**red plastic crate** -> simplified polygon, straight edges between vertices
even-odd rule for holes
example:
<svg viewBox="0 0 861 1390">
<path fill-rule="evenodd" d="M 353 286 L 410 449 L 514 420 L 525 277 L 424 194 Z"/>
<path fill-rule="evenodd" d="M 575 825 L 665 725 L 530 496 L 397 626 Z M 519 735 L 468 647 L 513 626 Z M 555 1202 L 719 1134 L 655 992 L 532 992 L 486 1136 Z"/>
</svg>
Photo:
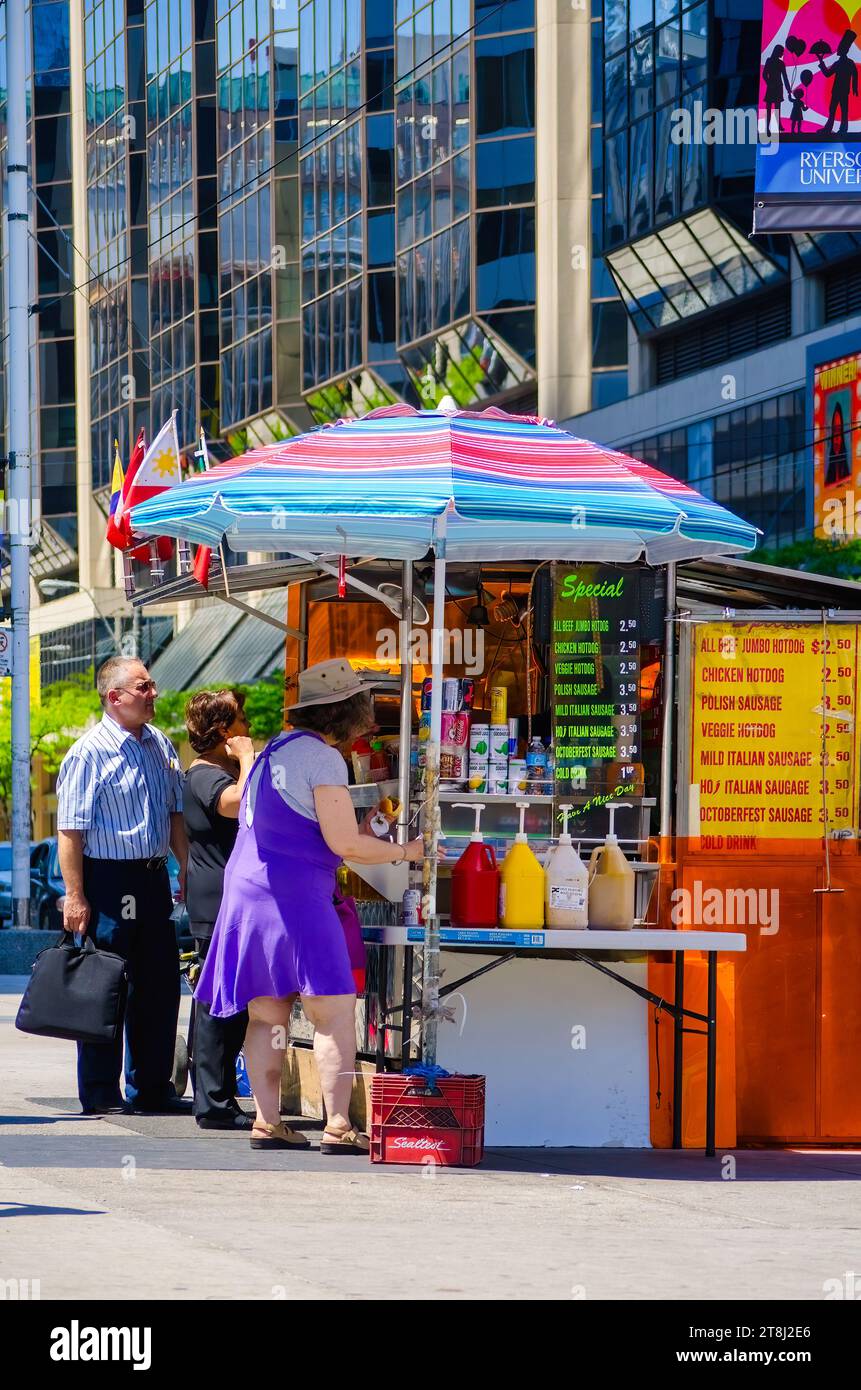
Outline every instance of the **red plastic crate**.
<svg viewBox="0 0 861 1390">
<path fill-rule="evenodd" d="M 476 1166 L 483 1158 L 485 1113 L 485 1076 L 453 1075 L 436 1080 L 432 1094 L 427 1094 L 423 1077 L 397 1074 L 378 1074 L 371 1079 L 371 1105 L 370 1152 L 372 1162 L 407 1164 L 438 1164 L 442 1166 Z"/>
</svg>

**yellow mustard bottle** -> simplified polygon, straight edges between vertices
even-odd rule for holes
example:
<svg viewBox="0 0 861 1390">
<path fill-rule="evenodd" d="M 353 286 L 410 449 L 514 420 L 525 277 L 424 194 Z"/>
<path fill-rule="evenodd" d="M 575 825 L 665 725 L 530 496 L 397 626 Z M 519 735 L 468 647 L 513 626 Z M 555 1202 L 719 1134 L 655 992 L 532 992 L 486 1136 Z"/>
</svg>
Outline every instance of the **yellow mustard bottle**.
<svg viewBox="0 0 861 1390">
<path fill-rule="evenodd" d="M 516 803 L 520 813 L 520 827 L 513 844 L 500 867 L 499 918 L 501 927 L 509 929 L 535 929 L 543 926 L 544 912 L 545 871 L 528 845 L 525 830 L 525 814 L 531 803 L 525 801 Z"/>
<path fill-rule="evenodd" d="M 635 877 L 633 868 L 620 848 L 614 830 L 614 813 L 621 807 L 628 807 L 630 803 L 617 803 L 609 806 L 610 828 L 604 844 L 595 847 L 590 858 L 588 901 L 588 925 L 591 930 L 629 930 L 633 928 L 635 915 Z"/>
</svg>

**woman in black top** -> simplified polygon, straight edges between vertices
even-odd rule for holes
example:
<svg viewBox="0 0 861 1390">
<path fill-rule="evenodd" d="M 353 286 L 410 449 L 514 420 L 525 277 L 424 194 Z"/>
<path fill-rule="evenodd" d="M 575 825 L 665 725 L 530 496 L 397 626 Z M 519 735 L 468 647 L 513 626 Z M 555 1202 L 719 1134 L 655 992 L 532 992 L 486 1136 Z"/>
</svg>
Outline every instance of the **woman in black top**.
<svg viewBox="0 0 861 1390">
<path fill-rule="evenodd" d="M 190 744 L 197 755 L 185 774 L 183 808 L 189 847 L 186 900 L 192 932 L 201 960 L 206 956 L 221 901 L 224 871 L 236 838 L 241 796 L 255 757 L 244 709 L 244 693 L 232 689 L 213 693 L 204 691 L 191 699 L 186 708 L 186 722 Z M 244 1039 L 248 1019 L 246 1011 L 225 1019 L 211 1017 L 208 1006 L 195 1000 L 192 1047 L 194 1094 L 193 1111 L 200 1128 L 250 1128 L 252 1121 L 239 1106 L 236 1097 L 236 1061 Z"/>
</svg>

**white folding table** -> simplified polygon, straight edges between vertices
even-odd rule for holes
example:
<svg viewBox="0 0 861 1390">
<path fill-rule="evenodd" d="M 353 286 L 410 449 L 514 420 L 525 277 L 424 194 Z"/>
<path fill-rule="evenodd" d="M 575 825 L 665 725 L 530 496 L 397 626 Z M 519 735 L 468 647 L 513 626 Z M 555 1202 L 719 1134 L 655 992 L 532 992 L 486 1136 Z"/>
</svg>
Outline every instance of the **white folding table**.
<svg viewBox="0 0 861 1390">
<path fill-rule="evenodd" d="M 542 957 L 572 959 L 584 962 L 671 1015 L 674 1025 L 673 1148 L 682 1148 L 682 1094 L 684 1033 L 705 1033 L 707 1040 L 706 1104 L 706 1157 L 715 1155 L 717 987 L 717 954 L 745 952 L 747 944 L 745 934 L 725 931 L 642 929 L 615 931 L 550 929 L 520 930 L 455 928 L 442 924 L 439 934 L 440 949 L 492 953 L 497 958 L 440 989 L 440 998 L 459 990 L 463 985 L 518 957 Z M 372 926 L 363 928 L 365 943 L 385 948 L 404 947 L 402 1003 L 384 1011 L 385 1017 L 401 1013 L 401 1067 L 409 1065 L 413 998 L 413 951 L 424 943 L 424 927 Z M 670 1002 L 610 969 L 603 957 L 620 959 L 671 952 L 674 965 L 674 998 Z M 707 1012 L 703 1014 L 684 1007 L 684 960 L 687 953 L 707 954 Z M 385 1070 L 384 1026 L 378 1028 L 376 1062 L 378 1070 Z M 705 1029 L 685 1027 L 686 1019 L 705 1024 Z"/>
</svg>

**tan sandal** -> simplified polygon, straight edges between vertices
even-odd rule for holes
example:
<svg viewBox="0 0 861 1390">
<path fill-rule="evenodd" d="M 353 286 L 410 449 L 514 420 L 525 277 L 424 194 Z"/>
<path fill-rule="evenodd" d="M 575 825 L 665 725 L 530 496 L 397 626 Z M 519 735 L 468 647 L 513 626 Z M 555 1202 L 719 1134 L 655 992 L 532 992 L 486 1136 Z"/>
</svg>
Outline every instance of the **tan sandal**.
<svg viewBox="0 0 861 1390">
<path fill-rule="evenodd" d="M 325 1155 L 342 1154 L 346 1153 L 361 1154 L 368 1153 L 370 1146 L 369 1135 L 353 1129 L 342 1132 L 324 1131 L 321 1139 L 320 1152 Z"/>
<path fill-rule="evenodd" d="M 276 1125 L 266 1124 L 262 1125 L 255 1120 L 252 1130 L 250 1142 L 251 1148 L 259 1150 L 274 1149 L 307 1149 L 311 1147 L 309 1140 L 304 1136 L 289 1128 L 282 1122 Z"/>
</svg>

